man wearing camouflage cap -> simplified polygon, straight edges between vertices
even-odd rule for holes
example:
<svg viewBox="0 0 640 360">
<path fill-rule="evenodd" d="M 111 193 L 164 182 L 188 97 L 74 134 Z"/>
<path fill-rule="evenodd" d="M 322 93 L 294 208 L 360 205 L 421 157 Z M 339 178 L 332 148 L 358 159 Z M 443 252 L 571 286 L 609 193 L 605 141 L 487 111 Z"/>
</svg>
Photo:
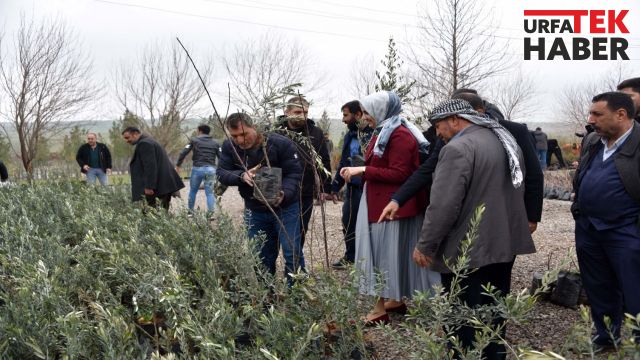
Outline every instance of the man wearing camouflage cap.
<svg viewBox="0 0 640 360">
<path fill-rule="evenodd" d="M 483 295 L 482 285 L 490 283 L 504 295 L 510 292 L 511 272 L 516 255 L 536 252 L 530 233 L 523 197 L 523 185 L 522 154 L 512 135 L 494 120 L 477 113 L 466 100 L 452 99 L 437 105 L 430 115 L 429 120 L 435 126 L 437 134 L 447 143 L 441 150 L 431 190 L 430 204 L 427 208 L 420 239 L 414 251 L 413 260 L 422 267 L 428 266 L 442 274 L 442 283 L 446 291 L 450 291 L 453 275 L 444 260 L 455 261 L 475 210 L 481 205 L 485 206 L 477 237 L 467 254 L 470 260 L 469 267 L 477 269 L 461 281 L 460 299 L 472 307 L 492 303 L 492 297 Z M 483 359 L 504 359 L 506 355 L 504 344 L 492 343 L 483 350 Z M 464 348 L 473 347 L 474 331 L 473 326 L 464 326 L 455 332 Z M 499 324 L 502 320 L 497 318 L 494 323 Z"/>
</svg>

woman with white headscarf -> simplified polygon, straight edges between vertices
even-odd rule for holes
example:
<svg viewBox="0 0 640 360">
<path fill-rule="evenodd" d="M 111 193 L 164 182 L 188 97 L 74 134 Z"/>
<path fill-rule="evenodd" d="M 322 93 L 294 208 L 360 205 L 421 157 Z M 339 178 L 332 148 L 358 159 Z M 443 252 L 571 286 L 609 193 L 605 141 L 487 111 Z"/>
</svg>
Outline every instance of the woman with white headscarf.
<svg viewBox="0 0 640 360">
<path fill-rule="evenodd" d="M 356 268 L 360 273 L 359 289 L 362 294 L 379 297 L 376 303 L 365 319 L 366 325 L 389 322 L 387 311 L 406 311 L 406 307 L 402 302 L 403 298 L 412 296 L 415 291 L 427 291 L 440 282 L 440 274 L 418 266 L 412 261 L 411 256 L 421 229 L 426 201 L 426 192 L 421 192 L 402 206 L 393 219 L 378 222 L 383 209 L 390 200 L 394 193 L 419 166 L 419 149 L 428 147 L 428 143 L 418 128 L 400 116 L 402 110 L 400 100 L 394 92 L 381 91 L 367 96 L 360 100 L 363 112 L 362 121 L 369 121 L 376 129 L 365 151 L 365 166 L 342 168 L 340 174 L 347 182 L 352 177 L 361 175 L 365 185 L 357 217 L 356 232 Z M 385 300 L 389 300 L 385 306 Z"/>
</svg>

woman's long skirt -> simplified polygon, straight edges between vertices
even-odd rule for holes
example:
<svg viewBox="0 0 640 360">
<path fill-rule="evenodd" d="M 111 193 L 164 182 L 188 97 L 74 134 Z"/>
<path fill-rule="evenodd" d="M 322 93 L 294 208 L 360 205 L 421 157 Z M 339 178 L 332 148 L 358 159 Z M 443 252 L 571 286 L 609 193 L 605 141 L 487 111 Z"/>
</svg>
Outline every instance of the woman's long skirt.
<svg viewBox="0 0 640 360">
<path fill-rule="evenodd" d="M 440 284 L 440 274 L 426 268 L 421 268 L 412 260 L 412 255 L 421 231 L 424 216 L 422 214 L 415 217 L 370 224 L 368 220 L 367 189 L 365 184 L 357 216 L 356 231 L 356 269 L 359 273 L 359 290 L 361 294 L 376 296 L 400 301 L 404 297 L 411 298 L 416 291 L 431 291 L 433 286 Z"/>
</svg>

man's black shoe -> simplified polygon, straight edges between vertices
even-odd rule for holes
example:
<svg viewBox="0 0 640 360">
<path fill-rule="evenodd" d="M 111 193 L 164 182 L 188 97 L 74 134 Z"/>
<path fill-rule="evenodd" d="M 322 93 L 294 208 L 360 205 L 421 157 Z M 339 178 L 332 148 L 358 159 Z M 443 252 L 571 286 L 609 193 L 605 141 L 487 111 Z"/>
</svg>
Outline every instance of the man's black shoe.
<svg viewBox="0 0 640 360">
<path fill-rule="evenodd" d="M 343 270 L 352 265 L 354 263 L 344 258 L 342 258 L 335 263 L 331 265 L 334 269 Z"/>
<path fill-rule="evenodd" d="M 608 338 L 601 339 L 596 336 L 596 339 L 593 340 L 593 347 L 594 353 L 603 352 L 604 352 L 615 349 L 615 347 L 614 343 L 612 339 Z"/>
</svg>

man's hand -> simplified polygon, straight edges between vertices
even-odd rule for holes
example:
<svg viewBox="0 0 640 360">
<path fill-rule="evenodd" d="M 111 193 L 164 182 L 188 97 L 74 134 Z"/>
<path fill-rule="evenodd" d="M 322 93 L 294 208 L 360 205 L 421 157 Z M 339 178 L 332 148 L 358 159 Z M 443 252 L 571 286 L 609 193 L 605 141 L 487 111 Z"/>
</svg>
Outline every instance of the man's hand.
<svg viewBox="0 0 640 360">
<path fill-rule="evenodd" d="M 179 166 L 175 166 L 175 171 L 178 173 L 180 173 L 181 169 L 181 167 Z"/>
<path fill-rule="evenodd" d="M 423 268 L 430 266 L 432 264 L 433 260 L 432 258 L 424 255 L 416 248 L 414 248 L 413 255 L 413 259 L 415 263 L 419 266 Z"/>
<path fill-rule="evenodd" d="M 273 203 L 272 206 L 274 207 L 278 207 L 282 202 L 284 198 L 284 192 L 282 191 L 280 191 L 277 198 L 276 199 Z"/>
<path fill-rule="evenodd" d="M 107 175 L 111 175 L 112 173 L 112 171 L 109 167 L 107 170 L 106 168 L 106 173 Z"/>
<path fill-rule="evenodd" d="M 396 201 L 390 201 L 385 207 L 382 212 L 377 222 L 380 223 L 386 219 L 390 220 L 394 220 L 394 218 L 400 206 L 399 205 Z"/>
<path fill-rule="evenodd" d="M 149 189 L 145 188 L 144 190 L 144 194 L 150 196 L 154 195 L 155 191 L 153 189 Z"/>
<path fill-rule="evenodd" d="M 261 164 L 259 164 L 245 172 L 241 174 L 241 180 L 250 186 L 254 187 L 254 183 L 253 180 L 255 177 L 257 171 L 261 166 Z"/>
<path fill-rule="evenodd" d="M 333 201 L 333 203 L 336 203 L 336 195 L 332 193 L 331 194 L 327 193 L 321 193 L 319 197 L 319 199 L 321 202 L 328 201 Z"/>
<path fill-rule="evenodd" d="M 528 223 L 530 232 L 532 235 L 537 229 L 537 222 L 533 222 L 529 221 Z"/>
<path fill-rule="evenodd" d="M 357 167 L 343 167 L 340 172 L 340 174 L 344 179 L 347 182 L 351 182 L 351 178 L 354 176 L 358 176 L 364 173 L 365 171 L 365 166 L 359 166 Z"/>
<path fill-rule="evenodd" d="M 88 164 L 87 166 L 86 163 L 82 168 L 83 170 L 88 171 L 89 171 L 90 168 Z"/>
</svg>

